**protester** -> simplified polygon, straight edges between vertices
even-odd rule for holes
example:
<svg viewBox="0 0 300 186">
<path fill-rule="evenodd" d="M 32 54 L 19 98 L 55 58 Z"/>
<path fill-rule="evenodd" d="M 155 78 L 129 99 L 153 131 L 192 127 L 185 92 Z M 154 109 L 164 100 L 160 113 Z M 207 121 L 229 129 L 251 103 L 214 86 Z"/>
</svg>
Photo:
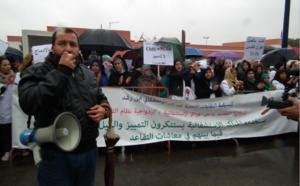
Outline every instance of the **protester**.
<svg viewBox="0 0 300 186">
<path fill-rule="evenodd" d="M 17 84 L 19 83 L 21 74 L 25 71 L 25 69 L 34 64 L 34 60 L 32 52 L 29 52 L 25 57 L 19 67 L 19 72 L 16 73 L 15 83 Z"/>
<path fill-rule="evenodd" d="M 109 78 L 111 70 L 113 66 L 111 62 L 109 61 L 111 61 L 111 57 L 108 55 L 103 55 L 102 58 L 103 62 L 102 63 L 104 67 L 104 71 L 107 77 L 108 78 Z"/>
<path fill-rule="evenodd" d="M 190 87 L 185 86 L 185 79 L 186 77 L 190 72 L 192 70 L 190 66 L 183 68 L 183 65 L 181 61 L 180 60 L 176 60 L 175 62 L 174 60 L 174 65 L 172 68 L 172 70 L 169 76 L 169 80 L 170 84 L 169 83 L 170 90 L 169 88 L 170 94 L 170 98 L 173 99 L 178 100 L 195 99 L 196 97 L 194 93 L 191 89 Z"/>
<path fill-rule="evenodd" d="M 274 79 L 275 75 L 278 70 L 284 70 L 285 68 L 285 64 L 283 62 L 279 61 L 277 61 L 277 63 L 276 61 L 273 69 L 269 71 L 269 76 L 271 81 Z"/>
<path fill-rule="evenodd" d="M 237 90 L 243 90 L 243 81 L 237 80 L 237 73 L 235 69 L 233 68 L 227 68 L 225 72 L 225 76 L 223 81 L 221 82 L 220 87 L 222 91 L 222 96 L 230 96 L 235 94 Z"/>
<path fill-rule="evenodd" d="M 95 59 L 91 61 L 89 68 L 94 72 L 95 76 L 96 76 L 97 82 L 99 85 L 100 87 L 100 82 L 102 78 L 100 69 L 101 63 L 99 60 Z"/>
<path fill-rule="evenodd" d="M 288 78 L 287 75 L 287 71 L 283 69 L 279 69 L 281 70 L 277 70 L 274 78 L 271 82 L 276 88 L 276 90 L 285 90 L 285 88 L 288 88 L 289 89 L 294 87 L 293 82 L 293 78 Z"/>
<path fill-rule="evenodd" d="M 76 149 L 70 152 L 65 152 L 59 149 L 55 143 L 45 143 L 41 144 L 41 161 L 38 167 L 38 179 L 39 185 L 94 185 L 96 170 L 98 163 L 98 151 L 96 139 L 99 134 L 99 122 L 103 119 L 108 117 L 108 110 L 100 106 L 101 103 L 108 103 L 107 99 L 96 82 L 96 78 L 93 72 L 87 68 L 78 60 L 79 50 L 79 42 L 77 34 L 72 30 L 68 28 L 63 28 L 54 32 L 52 36 L 52 44 L 51 51 L 45 59 L 45 63 L 38 63 L 26 69 L 22 76 L 18 86 L 19 92 L 19 102 L 22 109 L 26 114 L 35 116 L 35 128 L 46 127 L 54 124 L 54 122 L 58 115 L 64 112 L 71 112 L 78 118 L 81 128 L 81 139 Z"/>
<path fill-rule="evenodd" d="M 19 67 L 19 72 L 16 73 L 15 84 L 18 84 L 21 78 L 21 76 L 25 70 L 26 69 L 32 65 L 34 64 L 34 60 L 32 52 L 29 52 L 22 61 L 22 62 Z M 20 154 L 22 156 L 27 156 L 29 155 L 29 151 L 25 149 L 24 149 L 17 151 L 17 154 Z M 31 127 L 29 125 L 31 120 L 31 116 L 28 116 L 27 124 L 28 123 L 29 123 L 27 127 Z M 19 105 L 18 106 L 19 108 Z"/>
<path fill-rule="evenodd" d="M 197 88 L 195 93 L 197 97 L 197 99 L 206 98 L 212 98 L 221 97 L 222 92 L 221 91 L 220 86 L 214 81 L 213 80 L 213 75 L 212 71 L 210 67 L 205 68 L 207 69 L 202 69 L 200 76 L 199 83 L 199 88 Z"/>
<path fill-rule="evenodd" d="M 245 77 L 243 83 L 245 92 L 246 91 L 252 91 L 256 92 L 260 91 L 264 91 L 264 84 L 260 82 L 260 79 L 256 79 L 255 76 L 255 70 L 253 69 L 248 69 L 245 74 Z"/>
<path fill-rule="evenodd" d="M 160 66 L 159 68 L 161 79 L 162 86 L 166 87 L 165 88 L 164 90 L 160 90 L 160 97 L 165 98 L 166 98 L 170 95 L 167 95 L 167 90 L 169 90 L 169 75 L 171 71 L 171 66 Z M 153 73 L 152 72 L 152 77 L 157 78 L 157 74 Z"/>
<path fill-rule="evenodd" d="M 108 86 L 115 86 L 122 87 L 133 86 L 134 84 L 134 80 L 132 79 L 132 75 L 128 70 L 128 69 L 127 65 L 125 61 L 122 57 L 118 55 L 114 60 L 113 64 L 113 68 L 114 70 L 111 74 L 108 81 Z"/>
<path fill-rule="evenodd" d="M 5 152 L 1 159 L 3 161 L 8 161 L 10 157 L 10 152 L 12 145 L 12 112 L 12 87 L 14 83 L 15 75 L 16 74 L 12 71 L 10 62 L 8 61 L 6 57 L 2 56 L 0 56 L 0 147 L 1 152 Z"/>
<path fill-rule="evenodd" d="M 276 90 L 276 87 L 274 86 L 273 85 L 270 81 L 270 79 L 268 73 L 264 73 L 263 75 L 262 73 L 261 80 L 261 81 L 264 85 L 264 90 L 267 91 Z"/>
<path fill-rule="evenodd" d="M 200 72 L 199 73 L 198 68 L 201 72 L 200 67 L 200 63 L 196 61 L 197 62 L 192 62 L 192 60 L 190 59 L 186 59 L 184 63 L 184 67 L 182 68 L 191 68 L 190 74 L 189 72 L 187 75 L 187 77 L 186 75 L 184 79 L 185 81 L 185 86 L 190 88 L 194 93 L 196 88 L 195 86 L 196 86 L 195 80 L 196 82 L 199 78 Z"/>
<path fill-rule="evenodd" d="M 225 58 L 223 55 L 221 58 L 215 66 L 214 69 L 215 78 L 217 79 L 218 83 L 221 83 L 223 81 L 224 77 L 224 73 L 223 68 L 225 62 Z"/>
<path fill-rule="evenodd" d="M 255 71 L 255 78 L 258 80 L 260 80 L 262 75 L 265 71 L 263 65 L 260 63 L 257 64 L 253 66 L 253 70 Z"/>
<path fill-rule="evenodd" d="M 137 83 L 136 85 L 141 88 L 137 89 L 138 92 L 149 95 L 155 96 L 159 96 L 159 91 L 156 89 L 142 88 L 144 87 L 162 86 L 161 80 L 161 76 L 159 75 L 158 74 L 157 78 L 152 77 L 152 70 L 151 65 L 143 65 L 142 69 L 143 75 L 137 79 Z"/>
<path fill-rule="evenodd" d="M 251 68 L 251 64 L 246 60 L 243 60 L 241 64 L 237 69 L 237 79 L 243 81 L 245 76 L 245 72 L 249 69 Z"/>
</svg>

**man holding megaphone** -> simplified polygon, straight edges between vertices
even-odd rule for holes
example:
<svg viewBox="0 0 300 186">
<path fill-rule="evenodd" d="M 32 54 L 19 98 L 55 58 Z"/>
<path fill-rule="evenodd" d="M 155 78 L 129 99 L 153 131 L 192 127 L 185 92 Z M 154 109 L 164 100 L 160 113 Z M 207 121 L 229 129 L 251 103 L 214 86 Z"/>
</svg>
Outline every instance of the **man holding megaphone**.
<svg viewBox="0 0 300 186">
<path fill-rule="evenodd" d="M 102 119 L 107 118 L 109 114 L 107 109 L 99 105 L 103 103 L 108 103 L 107 98 L 97 84 L 96 77 L 92 71 L 84 66 L 80 60 L 79 55 L 79 40 L 77 35 L 72 29 L 64 28 L 54 32 L 52 36 L 52 48 L 44 63 L 38 63 L 26 69 L 22 76 L 18 86 L 19 92 L 19 102 L 22 109 L 26 114 L 35 116 L 34 131 L 28 135 L 28 143 L 34 139 L 38 143 L 40 143 L 40 150 L 41 160 L 38 167 L 38 179 L 39 185 L 94 185 L 98 156 L 98 152 L 96 140 L 99 134 L 99 123 Z"/>
</svg>

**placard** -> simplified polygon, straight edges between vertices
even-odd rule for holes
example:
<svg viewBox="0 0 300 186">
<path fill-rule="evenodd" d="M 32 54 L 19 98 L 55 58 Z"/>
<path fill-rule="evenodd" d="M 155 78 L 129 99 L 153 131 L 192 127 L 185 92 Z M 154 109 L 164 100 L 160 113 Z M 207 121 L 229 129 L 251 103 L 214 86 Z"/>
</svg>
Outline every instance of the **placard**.
<svg viewBox="0 0 300 186">
<path fill-rule="evenodd" d="M 33 46 L 32 49 L 34 61 L 34 63 L 44 62 L 45 61 L 45 57 L 48 55 L 51 50 L 51 46 L 53 45 L 50 44 L 45 45 Z"/>
<path fill-rule="evenodd" d="M 168 44 L 159 43 L 151 42 L 144 42 L 143 47 L 144 64 L 157 65 L 173 65 L 174 62 L 173 49 L 172 45 Z"/>
<path fill-rule="evenodd" d="M 260 60 L 262 58 L 265 42 L 266 38 L 264 37 L 254 37 L 248 36 L 245 44 L 244 57 L 245 60 Z"/>
</svg>

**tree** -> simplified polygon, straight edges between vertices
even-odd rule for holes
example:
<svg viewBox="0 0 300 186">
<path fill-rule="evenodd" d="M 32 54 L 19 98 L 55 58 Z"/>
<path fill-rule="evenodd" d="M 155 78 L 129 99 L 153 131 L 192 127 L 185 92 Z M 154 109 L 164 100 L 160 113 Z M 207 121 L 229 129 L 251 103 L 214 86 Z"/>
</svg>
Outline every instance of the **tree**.
<svg viewBox="0 0 300 186">
<path fill-rule="evenodd" d="M 299 38 L 295 39 L 293 39 L 289 38 L 288 41 L 288 45 L 292 47 L 300 47 L 299 44 Z"/>
</svg>

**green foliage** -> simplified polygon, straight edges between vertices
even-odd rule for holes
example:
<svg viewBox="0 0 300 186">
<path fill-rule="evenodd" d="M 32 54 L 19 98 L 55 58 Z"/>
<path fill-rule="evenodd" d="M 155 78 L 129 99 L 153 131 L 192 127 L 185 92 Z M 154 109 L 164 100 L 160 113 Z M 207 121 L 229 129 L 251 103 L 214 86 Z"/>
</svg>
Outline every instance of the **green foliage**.
<svg viewBox="0 0 300 186">
<path fill-rule="evenodd" d="M 293 39 L 289 38 L 288 41 L 288 45 L 292 47 L 300 47 L 299 42 L 299 38 L 295 39 Z"/>
</svg>

